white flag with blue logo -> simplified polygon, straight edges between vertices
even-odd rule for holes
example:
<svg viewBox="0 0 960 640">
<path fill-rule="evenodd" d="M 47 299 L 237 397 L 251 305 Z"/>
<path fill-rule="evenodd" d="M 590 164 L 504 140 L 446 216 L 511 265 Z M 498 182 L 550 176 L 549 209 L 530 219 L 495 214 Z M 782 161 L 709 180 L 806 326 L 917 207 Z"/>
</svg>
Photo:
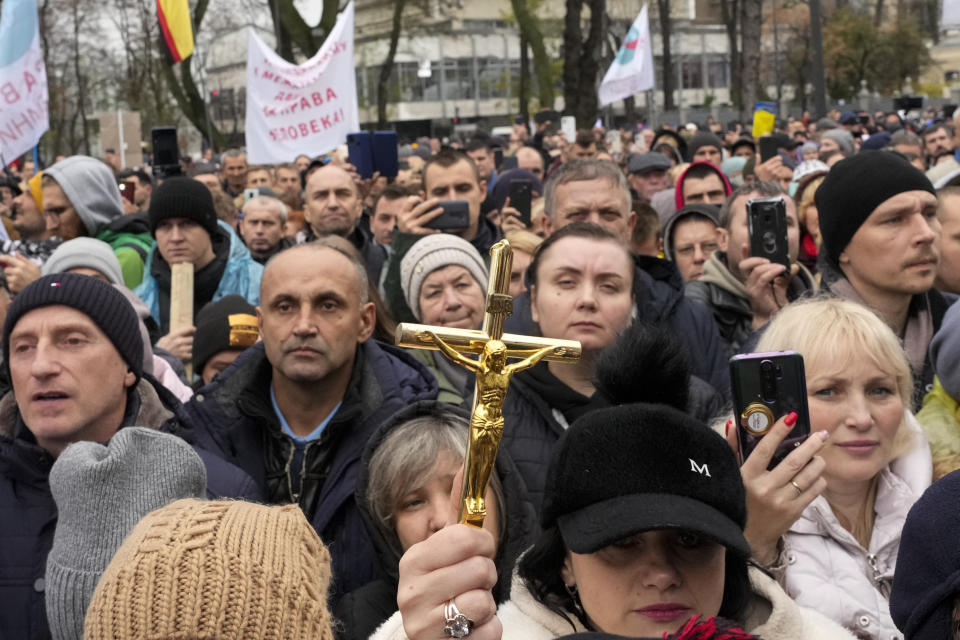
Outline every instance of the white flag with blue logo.
<svg viewBox="0 0 960 640">
<path fill-rule="evenodd" d="M 650 36 L 647 5 L 644 6 L 625 37 L 617 56 L 608 70 L 599 88 L 598 96 L 601 107 L 654 87 L 654 68 L 652 48 Z"/>
<path fill-rule="evenodd" d="M 0 12 L 0 157 L 3 163 L 9 164 L 38 143 L 42 134 L 49 129 L 47 80 L 39 36 L 37 7 L 36 0 L 4 0 Z"/>
</svg>

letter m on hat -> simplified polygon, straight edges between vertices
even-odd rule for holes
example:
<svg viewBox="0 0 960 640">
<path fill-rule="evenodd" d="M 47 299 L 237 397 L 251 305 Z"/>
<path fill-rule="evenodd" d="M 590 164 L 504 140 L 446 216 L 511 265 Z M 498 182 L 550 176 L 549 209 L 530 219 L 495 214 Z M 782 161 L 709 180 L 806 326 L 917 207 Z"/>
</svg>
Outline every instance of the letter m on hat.
<svg viewBox="0 0 960 640">
<path fill-rule="evenodd" d="M 689 460 L 691 467 L 691 471 L 707 477 L 712 477 L 709 471 L 708 465 L 705 463 L 701 465 L 694 460 L 689 458 Z"/>
</svg>

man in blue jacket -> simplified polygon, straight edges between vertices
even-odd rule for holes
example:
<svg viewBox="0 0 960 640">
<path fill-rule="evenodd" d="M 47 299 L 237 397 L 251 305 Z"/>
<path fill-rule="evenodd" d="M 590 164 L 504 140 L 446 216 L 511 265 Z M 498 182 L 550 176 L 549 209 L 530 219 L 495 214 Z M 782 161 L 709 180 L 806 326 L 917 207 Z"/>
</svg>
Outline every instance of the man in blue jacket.
<svg viewBox="0 0 960 640">
<path fill-rule="evenodd" d="M 236 361 L 196 395 L 185 407 L 195 440 L 251 475 L 271 504 L 298 503 L 331 552 L 333 564 L 332 601 L 373 579 L 376 555 L 354 499 L 362 452 L 369 438 L 392 413 L 417 401 L 437 398 L 437 383 L 425 367 L 402 350 L 370 340 L 376 323 L 375 308 L 368 295 L 370 286 L 364 262 L 352 244 L 341 236 L 331 235 L 281 252 L 269 262 L 263 276 L 258 314 L 261 342 L 247 349 Z"/>
<path fill-rule="evenodd" d="M 3 330 L 3 360 L 13 388 L 0 398 L 0 636 L 6 640 L 50 638 L 45 607 L 45 569 L 57 521 L 57 509 L 49 487 L 49 472 L 57 456 L 71 443 L 81 441 L 108 442 L 120 428 L 137 425 L 169 432 L 178 431 L 181 405 L 172 394 L 143 371 L 144 351 L 137 314 L 125 296 L 112 286 L 93 277 L 68 273 L 45 275 L 22 290 L 10 307 Z M 250 479 L 219 458 L 198 450 L 207 467 L 208 496 L 261 498 Z"/>
<path fill-rule="evenodd" d="M 208 303 L 232 294 L 239 294 L 254 306 L 259 303 L 259 289 L 263 268 L 252 256 L 229 225 L 217 219 L 211 194 L 199 181 L 181 177 L 166 179 L 154 192 L 150 202 L 149 217 L 150 228 L 156 241 L 147 258 L 143 282 L 134 290 L 150 310 L 151 316 L 161 330 L 156 345 L 173 353 L 185 363 L 191 361 L 195 326 L 187 326 L 171 331 L 169 326 L 170 312 L 171 264 L 191 262 L 194 268 L 194 316 Z"/>
</svg>

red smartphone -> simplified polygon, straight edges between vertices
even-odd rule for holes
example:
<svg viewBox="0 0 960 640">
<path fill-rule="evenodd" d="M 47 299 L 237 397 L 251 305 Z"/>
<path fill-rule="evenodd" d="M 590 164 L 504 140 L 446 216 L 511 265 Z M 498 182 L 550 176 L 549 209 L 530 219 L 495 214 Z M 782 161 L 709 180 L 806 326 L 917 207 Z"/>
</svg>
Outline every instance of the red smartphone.
<svg viewBox="0 0 960 640">
<path fill-rule="evenodd" d="M 135 204 L 136 181 L 124 181 L 119 184 L 120 191 L 123 197 L 132 204 Z"/>
</svg>

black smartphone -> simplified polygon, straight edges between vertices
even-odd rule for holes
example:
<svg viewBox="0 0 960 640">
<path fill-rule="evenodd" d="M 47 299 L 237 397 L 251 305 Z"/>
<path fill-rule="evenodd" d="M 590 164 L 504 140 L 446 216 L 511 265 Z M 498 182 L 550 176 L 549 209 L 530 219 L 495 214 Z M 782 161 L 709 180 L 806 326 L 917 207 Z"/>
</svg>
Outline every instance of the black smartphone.
<svg viewBox="0 0 960 640">
<path fill-rule="evenodd" d="M 502 148 L 498 147 L 493 150 L 494 156 L 494 166 L 499 170 L 501 167 L 504 157 L 504 153 Z"/>
<path fill-rule="evenodd" d="M 500 171 L 503 172 L 518 168 L 518 160 L 516 156 L 505 156 L 502 160 L 500 167 Z"/>
<path fill-rule="evenodd" d="M 151 163 L 153 174 L 160 179 L 180 175 L 181 171 L 176 127 L 166 126 L 152 128 L 151 133 L 152 154 Z"/>
<path fill-rule="evenodd" d="M 355 167 L 362 178 L 371 178 L 374 171 L 374 159 L 372 138 L 369 132 L 361 131 L 362 132 L 348 133 L 347 140 L 349 162 Z"/>
<path fill-rule="evenodd" d="M 398 155 L 397 134 L 393 131 L 376 131 L 373 136 L 372 147 L 373 153 L 374 167 L 381 177 L 393 178 L 397 176 L 399 167 L 398 164 Z"/>
<path fill-rule="evenodd" d="M 449 200 L 439 202 L 438 207 L 444 210 L 440 215 L 424 225 L 428 228 L 440 230 L 467 229 L 470 225 L 469 208 L 469 203 L 465 200 Z"/>
<path fill-rule="evenodd" d="M 532 183 L 527 180 L 516 180 L 511 182 L 509 192 L 510 206 L 519 212 L 521 222 L 526 226 L 531 225 L 531 207 Z"/>
<path fill-rule="evenodd" d="M 771 136 L 764 136 L 759 139 L 759 146 L 761 158 L 761 162 L 764 162 L 778 155 L 778 143 L 777 139 Z"/>
<path fill-rule="evenodd" d="M 811 429 L 807 399 L 804 364 L 802 356 L 793 350 L 735 355 L 730 360 L 731 383 L 741 460 L 746 460 L 759 441 L 781 417 L 793 411 L 799 414 L 791 432 L 778 448 L 769 465 L 771 469 L 810 435 Z"/>
<path fill-rule="evenodd" d="M 789 271 L 790 265 L 787 224 L 785 203 L 782 197 L 750 199 L 747 203 L 747 217 L 750 240 L 750 256 L 755 257 L 766 257 L 772 262 L 780 263 Z"/>
</svg>

